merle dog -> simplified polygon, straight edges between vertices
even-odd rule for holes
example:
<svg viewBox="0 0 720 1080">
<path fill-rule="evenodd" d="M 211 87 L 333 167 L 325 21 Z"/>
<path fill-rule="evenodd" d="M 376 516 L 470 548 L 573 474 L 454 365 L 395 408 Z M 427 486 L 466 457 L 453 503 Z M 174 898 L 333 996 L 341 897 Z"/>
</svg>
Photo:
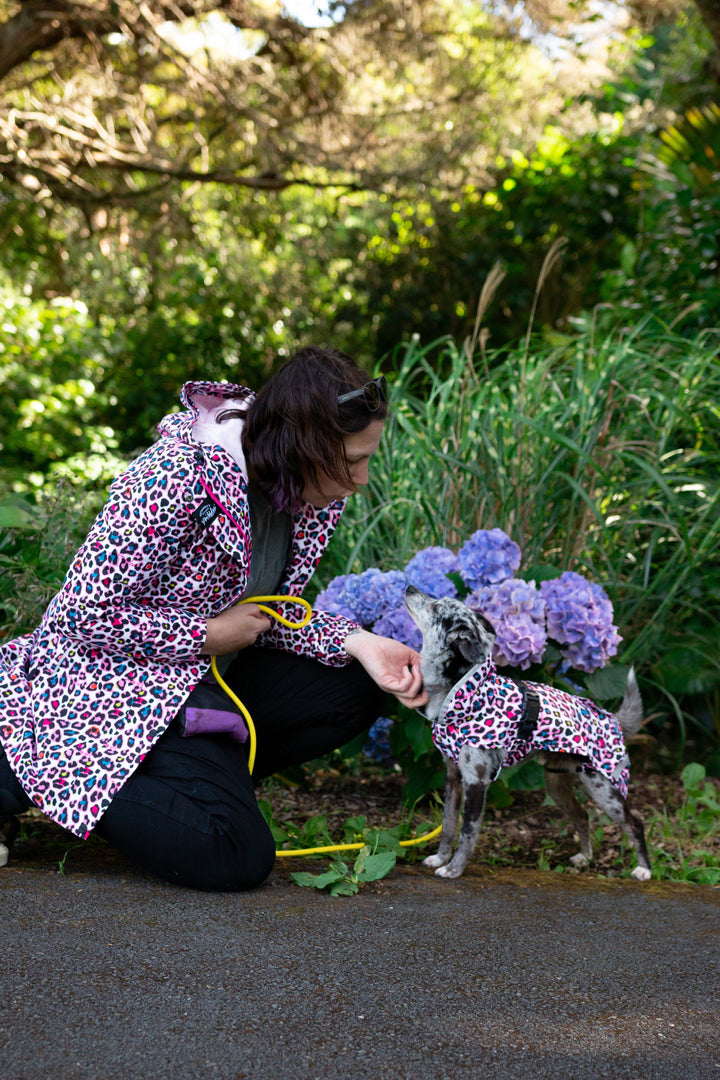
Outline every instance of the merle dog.
<svg viewBox="0 0 720 1080">
<path fill-rule="evenodd" d="M 588 818 L 573 792 L 573 781 L 579 779 L 596 805 L 621 827 L 634 845 L 638 863 L 631 876 L 648 881 L 651 872 L 642 823 L 628 808 L 626 797 L 629 764 L 622 735 L 636 733 L 642 720 L 642 703 L 633 671 L 629 673 L 624 699 L 616 714 L 608 713 L 586 699 L 543 685 L 510 679 L 498 673 L 491 657 L 496 634 L 488 620 L 456 599 L 433 599 L 411 585 L 405 593 L 405 605 L 423 635 L 421 666 L 429 701 L 423 712 L 433 726 L 433 739 L 445 758 L 447 768 L 441 841 L 438 852 L 423 861 L 442 877 L 459 878 L 473 853 L 480 828 L 487 790 L 502 768 L 533 754 L 545 768 L 548 793 L 570 819 L 579 835 L 581 851 L 570 860 L 576 865 L 586 865 L 592 857 Z M 462 825 L 457 850 L 453 853 L 462 801 Z"/>
</svg>

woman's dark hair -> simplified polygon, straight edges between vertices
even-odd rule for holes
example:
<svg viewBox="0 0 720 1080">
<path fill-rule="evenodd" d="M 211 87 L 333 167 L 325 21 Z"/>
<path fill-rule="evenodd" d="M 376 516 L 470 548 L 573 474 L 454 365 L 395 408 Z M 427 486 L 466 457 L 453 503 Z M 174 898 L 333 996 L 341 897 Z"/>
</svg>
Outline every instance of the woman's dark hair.
<svg viewBox="0 0 720 1080">
<path fill-rule="evenodd" d="M 299 349 L 268 381 L 248 408 L 242 439 L 250 481 L 260 488 L 276 510 L 296 511 L 302 503 L 302 492 L 308 479 L 316 483 L 320 471 L 342 487 L 350 490 L 354 487 L 346 462 L 343 440 L 346 436 L 363 431 L 373 420 L 384 420 L 387 416 L 387 403 L 381 399 L 372 412 L 362 394 L 342 404 L 337 403 L 339 396 L 361 388 L 372 379 L 350 357 L 339 351 L 323 347 L 307 346 Z"/>
</svg>

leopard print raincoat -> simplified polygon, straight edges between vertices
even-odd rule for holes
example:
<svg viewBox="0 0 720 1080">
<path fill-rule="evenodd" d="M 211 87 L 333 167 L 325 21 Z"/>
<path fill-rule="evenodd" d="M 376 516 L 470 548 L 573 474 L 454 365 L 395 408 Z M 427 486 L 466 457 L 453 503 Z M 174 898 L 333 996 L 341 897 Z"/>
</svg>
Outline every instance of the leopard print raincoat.
<svg viewBox="0 0 720 1080">
<path fill-rule="evenodd" d="M 165 417 L 159 426 L 161 438 L 112 483 L 107 502 L 74 559 L 61 588 L 33 633 L 0 646 L 0 740 L 10 765 L 32 802 L 51 818 L 81 838 L 88 836 L 121 786 L 134 771 L 210 667 L 210 657 L 200 655 L 208 620 L 241 599 L 248 580 L 251 542 L 246 470 L 240 443 L 241 419 L 218 423 L 217 412 L 252 400 L 252 390 L 232 384 L 197 382 L 185 384 L 180 399 L 187 410 Z M 279 593 L 301 595 L 332 535 L 345 505 L 342 499 L 320 510 L 306 503 L 294 517 L 290 558 Z M 316 612 L 303 630 L 292 630 L 275 622 L 257 643 L 315 658 L 332 667 L 351 662 L 342 644 L 353 623 L 332 613 Z M 304 611 L 286 604 L 283 612 L 293 621 L 301 621 Z"/>
</svg>

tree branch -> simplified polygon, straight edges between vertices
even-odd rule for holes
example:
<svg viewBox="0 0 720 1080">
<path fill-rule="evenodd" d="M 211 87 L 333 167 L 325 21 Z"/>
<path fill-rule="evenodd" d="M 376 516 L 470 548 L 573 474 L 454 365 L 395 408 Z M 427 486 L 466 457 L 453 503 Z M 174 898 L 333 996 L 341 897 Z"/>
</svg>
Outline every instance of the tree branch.
<svg viewBox="0 0 720 1080">
<path fill-rule="evenodd" d="M 118 29 L 118 19 L 113 17 L 106 11 L 94 11 L 81 5 L 60 2 L 48 3 L 43 0 L 26 0 L 19 11 L 0 27 L 0 79 L 40 51 L 48 50 L 63 40 L 87 36 L 90 29 L 96 34 L 105 34 Z"/>
</svg>

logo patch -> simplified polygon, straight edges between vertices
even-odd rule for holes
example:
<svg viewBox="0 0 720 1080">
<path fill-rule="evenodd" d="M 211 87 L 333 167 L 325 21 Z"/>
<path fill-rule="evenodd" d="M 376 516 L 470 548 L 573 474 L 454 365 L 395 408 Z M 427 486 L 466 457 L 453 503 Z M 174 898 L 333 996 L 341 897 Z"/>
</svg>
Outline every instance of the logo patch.
<svg viewBox="0 0 720 1080">
<path fill-rule="evenodd" d="M 191 517 L 199 523 L 201 527 L 206 528 L 213 522 L 220 512 L 218 505 L 208 496 L 205 500 L 193 513 Z"/>
</svg>

